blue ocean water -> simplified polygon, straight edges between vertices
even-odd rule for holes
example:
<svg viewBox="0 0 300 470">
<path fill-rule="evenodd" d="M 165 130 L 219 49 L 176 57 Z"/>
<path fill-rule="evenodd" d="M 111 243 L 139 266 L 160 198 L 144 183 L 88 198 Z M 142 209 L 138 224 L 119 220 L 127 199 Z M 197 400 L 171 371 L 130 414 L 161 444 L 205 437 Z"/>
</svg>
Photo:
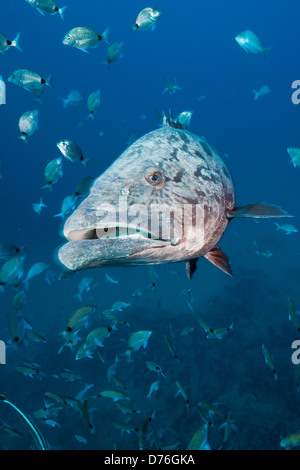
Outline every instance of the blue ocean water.
<svg viewBox="0 0 300 470">
<path fill-rule="evenodd" d="M 155 289 L 150 288 L 149 267 L 127 268 L 103 268 L 75 273 L 70 279 L 58 280 L 61 269 L 55 259 L 56 248 L 62 244 L 60 219 L 52 217 L 60 211 L 62 201 L 85 176 L 98 177 L 127 147 L 129 142 L 162 125 L 154 109 L 177 114 L 185 110 L 193 111 L 189 131 L 204 137 L 221 154 L 234 180 L 237 205 L 259 201 L 277 204 L 295 216 L 292 222 L 297 228 L 299 170 L 289 163 L 288 147 L 300 147 L 298 127 L 300 107 L 291 102 L 292 82 L 300 78 L 297 57 L 299 3 L 295 0 L 289 2 L 264 0 L 248 3 L 236 1 L 158 1 L 156 7 L 163 11 L 155 30 L 133 32 L 130 27 L 146 4 L 138 0 L 99 2 L 95 0 L 59 2 L 68 6 L 64 21 L 57 15 L 42 15 L 24 0 L 11 0 L 0 4 L 1 31 L 12 40 L 20 31 L 21 52 L 12 48 L 1 56 L 0 74 L 6 84 L 6 105 L 0 106 L 1 179 L 0 184 L 1 206 L 0 242 L 26 246 L 25 274 L 37 261 L 47 263 L 53 279 L 49 286 L 45 279 L 45 273 L 29 281 L 26 304 L 18 315 L 47 340 L 46 344 L 25 338 L 16 347 L 7 346 L 7 364 L 0 366 L 1 393 L 33 420 L 52 449 L 139 449 L 139 439 L 144 428 L 143 448 L 154 449 L 169 446 L 185 450 L 194 434 L 204 423 L 198 411 L 200 402 L 216 404 L 221 414 L 210 414 L 214 425 L 208 427 L 208 442 L 212 449 L 221 448 L 225 429 L 220 427 L 230 412 L 234 427 L 223 447 L 227 449 L 280 449 L 280 437 L 300 431 L 299 407 L 291 345 L 300 335 L 288 318 L 287 299 L 291 298 L 299 309 L 299 233 L 288 235 L 275 229 L 274 221 L 235 220 L 227 228 L 220 245 L 229 258 L 234 276 L 230 278 L 205 260 L 199 260 L 197 271 L 190 282 L 186 277 L 185 264 L 156 266 Z M 89 26 L 101 34 L 109 26 L 110 41 L 124 41 L 124 56 L 108 68 L 104 64 L 108 45 L 101 43 L 88 54 L 61 44 L 65 34 L 75 26 Z M 105 342 L 102 363 L 97 356 L 76 361 L 75 354 L 90 330 L 109 323 L 100 313 L 117 301 L 131 302 L 130 306 L 117 314 L 128 322 L 129 326 L 120 323 Z M 51 192 L 43 188 L 45 164 L 61 155 L 55 142 L 68 138 L 77 142 L 90 162 L 86 170 L 81 163 L 63 162 L 63 175 Z M 0 448 L 27 449 L 33 445 L 32 437 L 15 412 L 4 403 L 0 403 Z M 57 354 L 64 341 L 61 335 L 74 311 L 81 305 L 97 305 L 97 310 L 87 328 L 80 328 L 81 343 L 72 349 L 67 347 Z M 8 82 L 8 77 L 18 68 L 31 69 L 46 77 L 53 73 L 53 89 L 47 88 L 39 103 L 33 94 Z M 107 370 L 114 362 L 117 354 L 119 358 L 116 375 L 125 384 L 130 400 L 123 404 L 141 412 L 125 416 L 110 398 L 92 398 L 103 390 L 125 390 L 107 380 Z M 72 406 L 56 403 L 45 395 L 47 391 L 74 398 L 86 385 L 95 385 L 86 392 L 93 430 L 89 427 L 84 415 Z M 25 286 L 22 282 L 18 288 L 7 286 L 1 295 L 0 339 L 10 343 L 8 316 L 14 311 L 12 299 Z M 18 139 L 18 121 L 24 111 L 40 109 L 39 128 L 26 145 Z M 246 29 L 256 32 L 265 47 L 273 47 L 266 55 L 246 53 L 233 38 Z M 140 330 L 153 331 L 147 347 L 132 354 L 132 363 L 124 355 L 130 334 Z M 208 339 L 196 318 L 200 314 L 212 328 L 234 327 L 221 339 Z M 101 89 L 101 103 L 94 120 L 87 119 L 86 98 L 97 89 Z M 85 99 L 78 106 L 64 109 L 58 97 L 66 97 L 71 89 L 79 90 Z M 44 376 L 30 378 L 15 370 L 25 362 L 37 363 Z M 91 291 L 83 294 L 82 304 L 75 298 L 80 280 L 87 276 L 93 278 Z M 262 344 L 266 345 L 272 356 L 278 376 L 276 381 L 262 354 Z M 45 406 L 60 407 L 48 420 L 35 417 L 34 413 Z M 146 360 L 159 363 L 166 377 L 159 377 L 145 366 Z M 71 382 L 56 376 L 65 369 L 75 371 L 81 378 Z M 268 84 L 272 92 L 254 101 L 252 90 Z M 164 92 L 164 79 L 175 82 L 182 88 L 172 95 Z M 38 215 L 32 209 L 32 202 L 39 202 L 41 195 L 47 207 Z M 257 256 L 254 239 L 260 249 L 269 249 L 272 257 Z M 167 346 L 165 335 L 171 340 L 179 359 L 175 360 Z M 189 404 L 177 392 L 176 380 L 185 388 Z M 159 389 L 147 398 L 151 384 L 160 379 Z M 115 423 L 133 427 L 139 431 L 121 431 Z M 10 434 L 8 427 L 21 431 L 21 438 Z M 104 273 L 119 281 L 119 286 L 108 282 Z M 131 296 L 139 288 L 145 289 L 142 296 Z M 79 442 L 74 435 L 84 436 L 86 444 Z"/>
</svg>

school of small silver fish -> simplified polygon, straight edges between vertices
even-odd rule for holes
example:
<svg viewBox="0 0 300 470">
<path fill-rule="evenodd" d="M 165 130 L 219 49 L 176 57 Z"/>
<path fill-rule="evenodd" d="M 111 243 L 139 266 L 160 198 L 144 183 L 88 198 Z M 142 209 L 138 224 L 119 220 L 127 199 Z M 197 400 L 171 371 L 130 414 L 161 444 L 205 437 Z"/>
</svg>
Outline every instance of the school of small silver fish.
<svg viewBox="0 0 300 470">
<path fill-rule="evenodd" d="M 47 164 L 37 184 L 42 194 L 31 205 L 37 223 L 51 211 L 51 197 L 56 185 L 73 166 L 81 168 L 83 177 L 54 209 L 51 216 L 62 220 L 58 232 L 68 240 L 55 255 L 61 263 L 48 264 L 50 259 L 40 260 L 24 246 L 15 246 L 12 241 L 0 240 L 0 297 L 9 299 L 9 311 L 0 313 L 7 316 L 7 327 L 0 335 L 7 345 L 7 365 L 0 367 L 13 367 L 14 386 L 21 389 L 25 399 L 17 403 L 9 397 L 9 387 L 0 388 L 0 449 L 29 448 L 42 450 L 59 449 L 65 433 L 71 433 L 73 449 L 92 448 L 122 450 L 202 450 L 239 448 L 239 434 L 247 432 L 247 419 L 242 423 L 237 414 L 235 398 L 240 392 L 234 383 L 230 402 L 230 371 L 223 369 L 223 390 L 215 397 L 200 378 L 211 357 L 210 365 L 223 359 L 239 334 L 240 321 L 246 322 L 243 312 L 231 311 L 228 301 L 228 315 L 224 321 L 217 314 L 218 299 L 214 298 L 203 310 L 195 296 L 202 287 L 194 277 L 192 288 L 183 288 L 194 276 L 198 259 L 203 257 L 231 276 L 232 272 L 228 258 L 217 245 L 229 222 L 235 218 L 253 218 L 292 217 L 288 212 L 273 204 L 257 203 L 236 207 L 232 179 L 224 163 L 204 137 L 199 138 L 187 131 L 196 112 L 186 109 L 176 116 L 155 110 L 161 121 L 161 128 L 139 139 L 130 138 L 129 147 L 101 177 L 84 176 L 98 157 L 85 151 L 75 130 L 73 136 L 64 135 L 64 128 L 53 144 L 53 157 Z M 158 199 L 157 190 L 165 183 L 169 184 L 165 192 L 168 198 L 188 199 L 187 188 L 203 198 L 209 194 L 218 210 L 216 215 L 209 205 L 205 217 L 210 237 L 201 245 L 197 244 L 197 235 L 188 232 L 184 240 L 156 238 L 150 242 L 149 232 L 134 227 L 110 227 L 99 237 L 94 220 L 99 201 L 113 202 L 115 194 L 133 198 Z M 48 71 L 20 68 L 8 71 L 5 77 L 13 94 L 13 84 L 32 93 L 37 106 L 31 105 L 15 118 L 21 135 L 15 137 L 29 146 L 40 130 L 44 111 L 42 96 L 46 90 L 61 101 L 61 114 L 84 103 L 88 112 L 76 126 L 95 125 L 101 116 L 102 93 L 100 89 L 90 90 L 85 94 L 73 88 L 72 79 L 68 76 L 69 92 L 65 98 L 57 95 L 50 67 Z M 111 29 L 101 17 L 104 28 L 97 30 L 88 26 L 75 26 L 65 32 L 60 45 L 64 55 L 75 54 L 93 61 L 96 47 L 105 51 L 102 63 L 111 71 L 123 57 L 126 41 L 110 41 Z M 243 352 L 238 353 L 245 382 L 252 373 L 260 380 L 276 386 L 280 384 L 281 372 L 272 353 L 272 343 L 267 335 L 264 344 L 253 343 L 253 348 L 261 354 L 261 364 L 243 362 Z M 127 20 L 135 40 L 142 42 L 143 33 L 163 26 L 164 14 L 159 8 L 146 7 Z M 34 10 L 45 16 L 57 16 L 60 23 L 72 12 L 72 1 L 62 7 L 57 0 L 23 0 L 30 5 L 36 22 L 43 20 Z M 251 30 L 245 30 L 233 38 L 245 52 L 267 57 L 272 53 Z M 12 47 L 22 54 L 22 38 L 31 33 L 29 25 L 21 32 L 0 33 L 0 52 L 6 55 Z M 271 250 L 256 238 L 248 249 L 258 262 L 266 264 L 276 259 L 275 244 Z M 184 311 L 179 321 L 168 310 L 168 299 L 164 298 L 167 276 L 176 287 L 176 299 Z M 294 332 L 300 332 L 300 315 L 293 299 L 289 297 L 285 306 L 278 307 L 285 316 L 285 326 L 290 319 Z M 277 448 L 289 449 L 300 446 L 300 429 L 282 429 L 286 436 L 278 435 Z M 281 243 L 297 235 L 299 229 L 293 223 L 275 223 L 274 234 Z M 56 326 L 56 336 L 48 335 L 47 330 L 31 313 L 31 306 L 37 301 L 41 317 L 46 310 L 52 314 L 46 321 Z M 164 87 L 159 94 L 172 96 L 185 92 L 175 79 L 161 77 Z M 131 270 L 126 269 L 126 280 L 110 266 L 139 266 L 139 284 L 130 285 Z M 185 262 L 187 279 L 180 270 L 160 270 L 151 264 Z M 287 147 L 294 168 L 300 167 L 300 148 Z M 253 90 L 255 102 L 272 91 L 267 84 Z M 249 389 L 248 398 L 253 414 L 260 399 Z M 295 393 L 300 389 L 300 365 L 294 374 Z M 48 298 L 35 297 L 35 289 L 44 291 L 46 285 L 50 293 Z M 102 420 L 111 424 L 103 446 Z M 148 185 L 146 190 L 133 179 L 141 173 Z M 102 265 L 102 271 L 82 273 L 76 271 Z M 202 363 L 194 362 L 191 356 L 198 347 Z M 0 105 L 5 102 L 0 75 Z M 66 298 L 54 290 L 64 285 Z M 1 165 L 5 158 L 1 154 L 0 179 L 6 178 Z M 53 353 L 51 359 L 43 354 L 47 346 Z M 118 233 L 114 238 L 108 231 L 117 228 Z M 155 322 L 151 321 L 152 312 L 158 313 Z M 252 316 L 248 306 L 239 305 Z M 9 419 L 11 412 L 15 418 L 11 426 Z M 259 413 L 264 414 L 264 408 L 259 404 Z M 264 433 L 271 431 L 267 422 Z"/>
</svg>

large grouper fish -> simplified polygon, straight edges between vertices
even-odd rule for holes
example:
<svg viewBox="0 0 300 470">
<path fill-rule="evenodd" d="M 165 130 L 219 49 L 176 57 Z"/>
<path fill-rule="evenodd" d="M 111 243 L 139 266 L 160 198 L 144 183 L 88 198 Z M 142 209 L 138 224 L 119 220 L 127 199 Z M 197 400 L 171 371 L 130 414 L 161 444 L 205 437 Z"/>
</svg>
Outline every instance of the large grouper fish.
<svg viewBox="0 0 300 470">
<path fill-rule="evenodd" d="M 71 271 L 100 266 L 132 266 L 185 261 L 189 278 L 195 273 L 197 260 L 202 256 L 228 274 L 232 274 L 228 258 L 217 245 L 230 221 L 235 218 L 258 218 L 289 217 L 288 213 L 276 205 L 258 203 L 236 206 L 233 183 L 230 174 L 221 158 L 205 139 L 188 132 L 177 122 L 165 117 L 163 127 L 145 135 L 132 144 L 94 183 L 88 196 L 78 207 L 67 220 L 64 227 L 64 235 L 69 241 L 59 249 L 58 256 L 61 263 Z"/>
</svg>

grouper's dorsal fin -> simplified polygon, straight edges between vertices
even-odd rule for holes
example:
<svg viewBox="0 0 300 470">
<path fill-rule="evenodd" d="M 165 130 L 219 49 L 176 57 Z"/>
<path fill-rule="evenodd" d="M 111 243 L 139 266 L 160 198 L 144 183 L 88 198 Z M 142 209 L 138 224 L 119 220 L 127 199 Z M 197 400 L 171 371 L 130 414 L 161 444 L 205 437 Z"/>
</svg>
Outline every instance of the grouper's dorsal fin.
<svg viewBox="0 0 300 470">
<path fill-rule="evenodd" d="M 170 108 L 169 111 L 169 115 L 166 115 L 163 110 L 161 114 L 156 108 L 155 110 L 156 114 L 158 115 L 162 122 L 162 126 L 165 127 L 171 127 L 179 129 L 184 130 L 185 128 L 182 124 L 173 118 L 172 110 Z"/>
<path fill-rule="evenodd" d="M 198 258 L 196 258 L 191 260 L 187 262 L 186 263 L 186 269 L 187 275 L 190 281 L 192 279 L 193 275 L 195 272 L 197 268 L 197 264 Z"/>
<path fill-rule="evenodd" d="M 217 246 L 215 246 L 203 257 L 219 268 L 227 274 L 231 276 L 232 276 L 232 272 L 227 255 L 221 251 L 221 249 Z"/>
<path fill-rule="evenodd" d="M 254 204 L 249 204 L 237 207 L 235 207 L 230 211 L 228 211 L 227 216 L 229 219 L 236 218 L 262 218 L 285 217 L 293 217 L 281 208 L 275 205 L 263 203 L 256 203 Z"/>
</svg>

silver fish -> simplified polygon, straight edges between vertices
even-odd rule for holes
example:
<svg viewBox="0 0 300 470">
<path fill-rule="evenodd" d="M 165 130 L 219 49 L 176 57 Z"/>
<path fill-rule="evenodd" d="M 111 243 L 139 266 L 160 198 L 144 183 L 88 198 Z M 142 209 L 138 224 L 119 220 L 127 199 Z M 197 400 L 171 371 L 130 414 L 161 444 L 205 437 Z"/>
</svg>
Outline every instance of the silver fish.
<svg viewBox="0 0 300 470">
<path fill-rule="evenodd" d="M 13 347 L 15 347 L 23 341 L 25 337 L 26 333 L 31 327 L 27 321 L 26 322 L 19 309 L 19 311 L 13 311 L 8 314 L 8 325 L 9 331 L 11 338 L 11 343 Z"/>
<path fill-rule="evenodd" d="M 235 39 L 240 46 L 248 53 L 249 52 L 257 54 L 257 53 L 261 53 L 265 56 L 266 56 L 266 52 L 272 48 L 265 48 L 262 44 L 258 37 L 252 31 L 248 30 L 246 30 L 241 33 L 235 37 Z"/>
<path fill-rule="evenodd" d="M 53 187 L 53 183 L 54 185 L 62 175 L 62 158 L 56 158 L 48 163 L 45 169 L 45 177 L 47 184 L 41 188 L 47 188 L 52 191 Z"/>
<path fill-rule="evenodd" d="M 19 248 L 16 246 L 12 244 L 0 244 L 0 259 L 7 260 L 16 256 L 17 255 L 21 254 L 24 249 L 24 247 Z"/>
<path fill-rule="evenodd" d="M 94 179 L 93 177 L 85 177 L 77 186 L 74 193 L 76 196 L 80 197 L 84 195 L 88 192 L 89 192 L 91 186 Z"/>
<path fill-rule="evenodd" d="M 165 86 L 165 88 L 162 93 L 163 94 L 167 92 L 169 92 L 169 94 L 175 94 L 175 92 L 182 89 L 177 83 L 176 79 L 175 77 L 174 83 L 170 82 L 166 81 L 168 80 L 163 79 Z"/>
<path fill-rule="evenodd" d="M 187 447 L 187 450 L 211 450 L 210 446 L 207 441 L 207 434 L 208 426 L 209 425 L 205 424 L 200 428 L 198 429 L 192 438 Z"/>
<path fill-rule="evenodd" d="M 9 260 L 5 262 L 0 271 L 0 286 L 4 286 L 7 284 L 11 284 L 19 280 L 23 275 L 24 270 L 23 265 L 25 259 L 25 255 L 21 255 L 10 259 Z"/>
<path fill-rule="evenodd" d="M 135 351 L 134 352 L 138 351 L 141 347 L 146 348 L 150 337 L 151 337 L 152 333 L 152 331 L 144 330 L 140 330 L 142 331 L 138 331 L 131 334 L 128 340 L 128 349 L 126 353 L 124 353 L 130 357 L 131 353 L 131 352 Z"/>
<path fill-rule="evenodd" d="M 124 311 L 122 310 L 131 306 L 131 302 L 129 303 L 128 303 L 121 301 L 116 301 L 112 306 L 111 310 L 112 312 L 117 310 L 121 312 Z"/>
<path fill-rule="evenodd" d="M 264 85 L 257 91 L 253 89 L 254 96 L 254 100 L 256 100 L 260 97 L 265 95 L 271 92 L 271 90 L 269 86 L 268 85 Z"/>
<path fill-rule="evenodd" d="M 53 89 L 52 81 L 52 74 L 46 79 L 37 73 L 28 69 L 18 69 L 9 76 L 8 81 L 18 86 L 22 87 L 28 91 L 34 91 L 39 98 L 41 95 L 41 90 L 43 90 L 46 85 Z"/>
<path fill-rule="evenodd" d="M 116 61 L 122 57 L 122 55 L 123 41 L 119 42 L 115 42 L 112 44 L 110 46 L 107 51 L 107 58 L 105 62 L 101 62 L 104 64 L 108 66 L 112 63 Z"/>
<path fill-rule="evenodd" d="M 95 113 L 98 109 L 100 105 L 100 90 L 97 90 L 95 91 L 89 95 L 87 102 L 87 105 L 89 112 L 88 118 L 90 118 L 94 120 L 94 115 Z"/>
<path fill-rule="evenodd" d="M 39 110 L 35 110 L 33 111 L 28 111 L 24 113 L 23 114 L 20 118 L 19 121 L 19 127 L 21 134 L 17 139 L 21 140 L 27 143 L 28 139 L 27 138 L 28 136 L 32 136 L 34 132 L 38 129 L 38 127 L 39 121 L 38 123 Z"/>
<path fill-rule="evenodd" d="M 291 158 L 290 162 L 293 164 L 294 168 L 298 167 L 296 166 L 300 167 L 300 149 L 298 148 L 287 148 L 287 151 Z"/>
<path fill-rule="evenodd" d="M 71 90 L 68 94 L 66 98 L 59 97 L 59 98 L 63 103 L 63 107 L 64 109 L 68 107 L 69 106 L 77 106 L 83 99 L 83 98 L 80 92 L 76 90 Z"/>
<path fill-rule="evenodd" d="M 69 243 L 60 248 L 58 255 L 61 263 L 71 270 L 110 265 L 131 266 L 186 261 L 188 275 L 190 279 L 196 268 L 196 259 L 202 256 L 227 273 L 232 274 L 228 259 L 217 245 L 229 222 L 234 218 L 256 218 L 289 217 L 288 213 L 276 206 L 263 203 L 252 204 L 236 207 L 235 202 L 234 189 L 231 177 L 223 161 L 206 140 L 184 130 L 168 125 L 145 135 L 133 144 L 94 182 L 89 195 L 66 221 L 63 232 Z M 127 187 L 127 196 L 122 196 L 124 187 Z"/>
<path fill-rule="evenodd" d="M 53 15 L 58 13 L 60 16 L 63 21 L 64 19 L 64 13 L 67 7 L 68 6 L 66 6 L 59 8 L 55 3 L 53 0 L 26 0 L 29 4 L 38 10 L 43 16 L 46 12 L 46 14 Z"/>
<path fill-rule="evenodd" d="M 74 210 L 76 204 L 77 198 L 78 197 L 74 194 L 72 194 L 67 196 L 66 196 L 63 201 L 61 208 L 61 212 L 57 214 L 54 215 L 54 217 L 60 217 L 63 219 L 65 219 L 68 213 Z"/>
<path fill-rule="evenodd" d="M 147 398 L 151 398 L 153 393 L 158 390 L 160 382 L 160 380 L 156 380 L 158 381 L 153 382 L 150 387 L 149 394 L 148 392 Z"/>
<path fill-rule="evenodd" d="M 28 287 L 28 281 L 34 277 L 38 276 L 39 275 L 45 270 L 49 267 L 49 265 L 45 263 L 41 262 L 37 262 L 39 263 L 35 263 L 29 270 L 26 277 L 23 281 L 25 283 L 26 287 L 27 289 Z"/>
<path fill-rule="evenodd" d="M 85 167 L 86 168 L 88 163 L 90 160 L 85 159 L 80 148 L 75 142 L 68 140 L 64 140 L 57 143 L 57 146 L 64 156 L 69 160 L 73 162 L 79 162 L 81 161 Z"/>
<path fill-rule="evenodd" d="M 7 38 L 4 34 L 0 32 L 0 52 L 3 53 L 7 51 L 10 47 L 14 47 L 18 49 L 18 50 L 22 52 L 22 50 L 19 44 L 20 33 L 17 34 L 16 38 L 12 41 Z"/>
<path fill-rule="evenodd" d="M 185 129 L 189 126 L 192 116 L 193 112 L 191 111 L 184 111 L 180 113 L 176 119 L 176 123 L 177 122 Z"/>
<path fill-rule="evenodd" d="M 91 288 L 91 285 L 93 281 L 93 278 L 85 277 L 80 280 L 78 287 L 78 292 L 74 297 L 79 299 L 80 302 L 82 302 L 82 296 L 83 292 L 89 292 Z"/>
<path fill-rule="evenodd" d="M 149 7 L 144 9 L 139 13 L 137 17 L 134 25 L 132 25 L 132 28 L 135 32 L 135 30 L 139 30 L 144 31 L 150 28 L 152 29 L 152 31 L 155 29 L 157 21 L 158 21 L 162 13 L 161 11 L 155 8 L 149 8 Z"/>
<path fill-rule="evenodd" d="M 47 208 L 48 207 L 47 205 L 43 203 L 42 196 L 39 203 L 32 203 L 32 207 L 35 213 L 36 212 L 39 216 L 41 212 L 41 211 L 43 208 Z"/>
<path fill-rule="evenodd" d="M 16 311 L 21 310 L 26 304 L 27 298 L 26 300 L 26 295 L 25 291 L 21 291 L 17 294 L 16 294 L 13 300 L 13 306 Z"/>
<path fill-rule="evenodd" d="M 96 31 L 91 28 L 85 27 L 76 27 L 69 31 L 65 36 L 63 40 L 63 44 L 72 47 L 76 48 L 85 52 L 89 52 L 86 50 L 89 48 L 93 48 L 97 47 L 102 40 L 108 44 L 110 44 L 108 39 L 109 27 L 101 34 L 97 33 Z"/>
</svg>

